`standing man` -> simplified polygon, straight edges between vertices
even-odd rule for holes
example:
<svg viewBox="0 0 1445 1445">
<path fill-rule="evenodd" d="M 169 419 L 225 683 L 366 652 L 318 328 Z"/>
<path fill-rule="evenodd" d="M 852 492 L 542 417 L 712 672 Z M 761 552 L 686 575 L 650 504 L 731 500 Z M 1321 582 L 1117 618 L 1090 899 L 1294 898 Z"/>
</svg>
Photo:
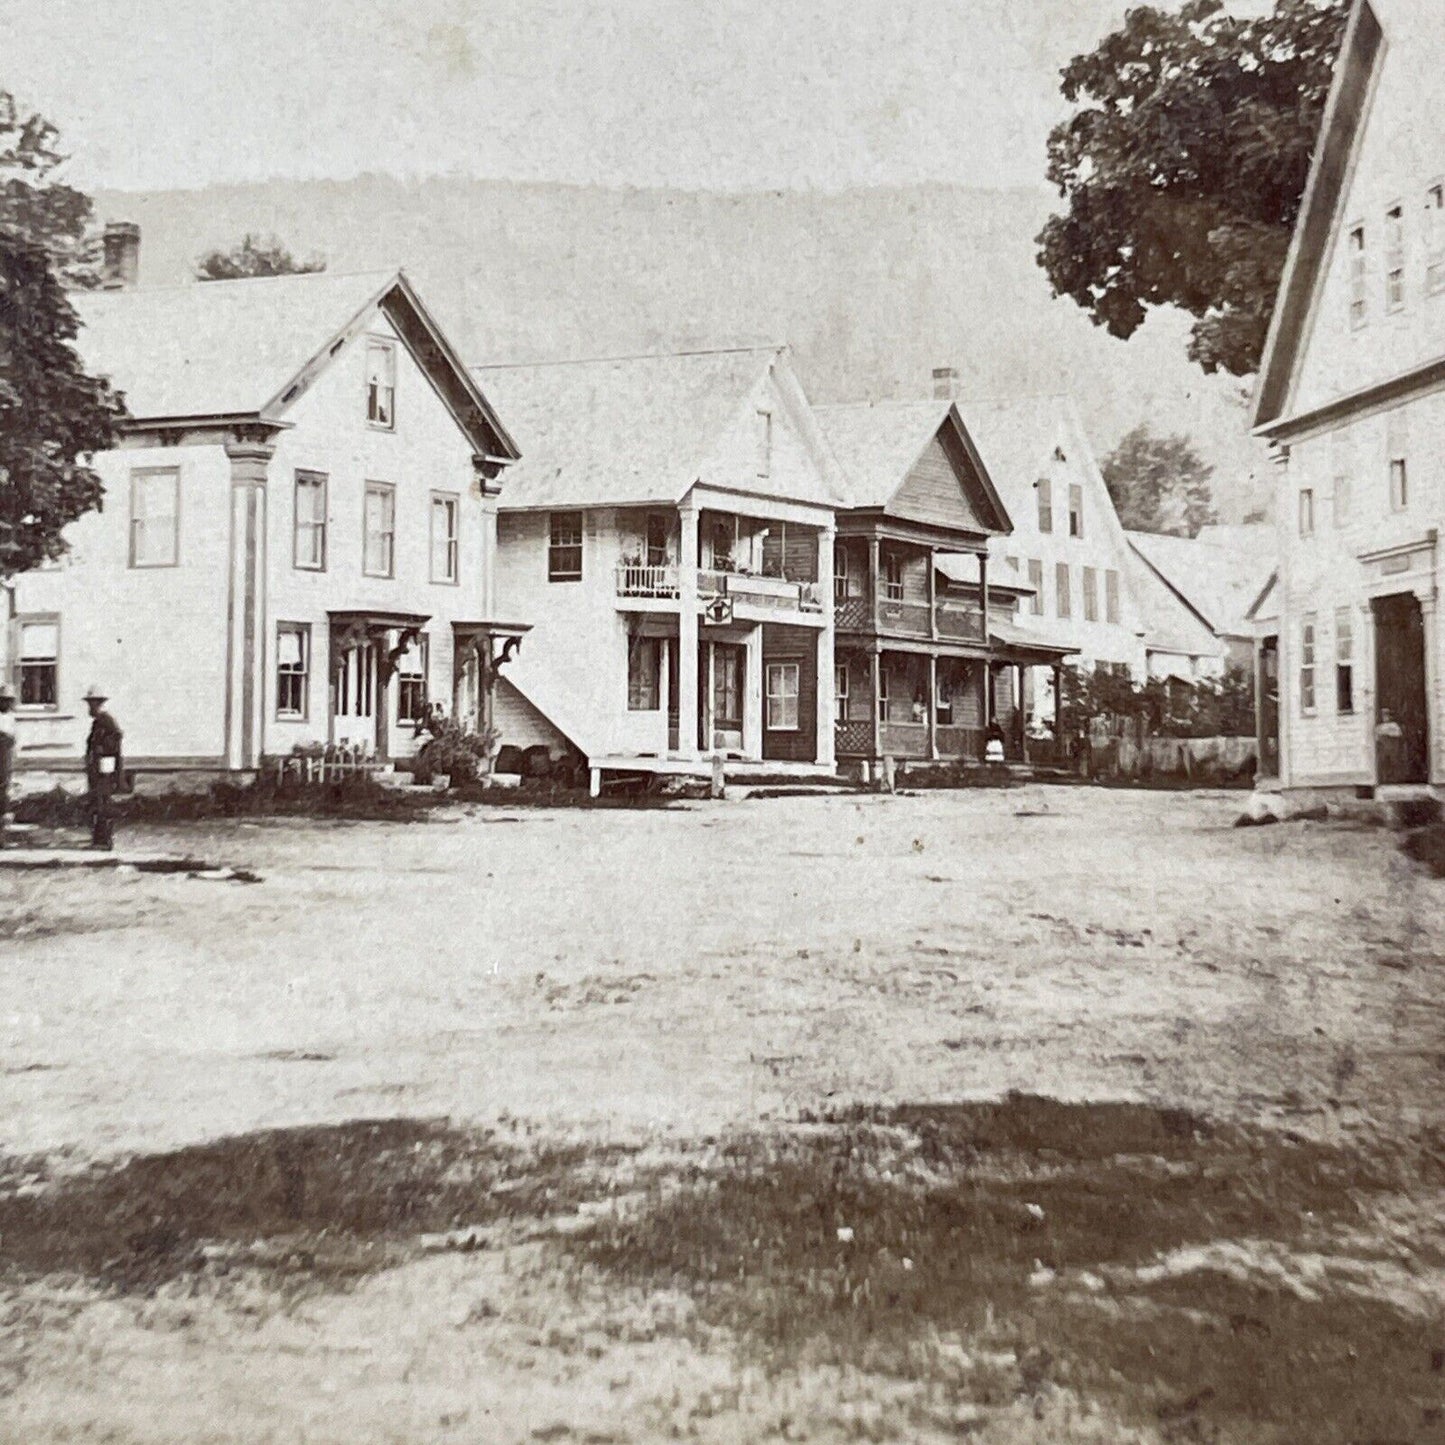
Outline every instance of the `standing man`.
<svg viewBox="0 0 1445 1445">
<path fill-rule="evenodd" d="M 111 797 L 120 785 L 122 773 L 121 730 L 103 705 L 108 698 L 93 684 L 84 696 L 92 721 L 85 754 L 88 789 L 88 803 L 92 824 L 91 847 L 108 851 L 113 848 L 113 824 L 111 810 Z"/>
<path fill-rule="evenodd" d="M 9 682 L 0 682 L 0 847 L 4 844 L 9 811 L 9 796 L 16 742 L 15 691 Z"/>
</svg>

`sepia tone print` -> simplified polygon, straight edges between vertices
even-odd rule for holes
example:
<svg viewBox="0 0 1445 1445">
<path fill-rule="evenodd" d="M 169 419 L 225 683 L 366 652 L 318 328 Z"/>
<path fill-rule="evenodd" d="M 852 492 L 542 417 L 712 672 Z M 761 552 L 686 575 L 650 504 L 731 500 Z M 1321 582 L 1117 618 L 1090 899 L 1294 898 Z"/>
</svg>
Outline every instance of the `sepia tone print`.
<svg viewBox="0 0 1445 1445">
<path fill-rule="evenodd" d="M 1439 608 L 1445 499 L 1445 11 L 1436 0 L 784 0 L 366 0 L 298 6 L 0 1 L 0 1440 L 148 1445 L 647 1445 L 657 1441 L 1046 1445 L 1422 1445 L 1445 1440 L 1445 640 Z"/>
</svg>

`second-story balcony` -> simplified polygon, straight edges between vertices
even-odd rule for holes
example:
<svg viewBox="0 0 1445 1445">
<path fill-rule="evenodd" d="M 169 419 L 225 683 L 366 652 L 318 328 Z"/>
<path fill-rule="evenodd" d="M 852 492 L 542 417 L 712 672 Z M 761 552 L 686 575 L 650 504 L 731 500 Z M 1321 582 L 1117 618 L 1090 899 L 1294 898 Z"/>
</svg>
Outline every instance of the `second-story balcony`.
<svg viewBox="0 0 1445 1445">
<path fill-rule="evenodd" d="M 697 569 L 697 594 L 701 602 L 725 596 L 736 604 L 758 609 L 785 612 L 820 614 L 825 609 L 821 584 L 759 574 Z M 680 598 L 679 569 L 673 562 L 655 565 L 627 562 L 616 567 L 616 589 L 619 599 L 646 601 L 675 601 Z"/>
<path fill-rule="evenodd" d="M 841 631 L 876 632 L 906 636 L 983 643 L 986 639 L 982 607 L 973 602 L 955 598 L 940 598 L 933 602 L 892 598 L 885 595 L 873 600 L 863 597 L 844 597 L 835 600 L 836 625 Z"/>
</svg>

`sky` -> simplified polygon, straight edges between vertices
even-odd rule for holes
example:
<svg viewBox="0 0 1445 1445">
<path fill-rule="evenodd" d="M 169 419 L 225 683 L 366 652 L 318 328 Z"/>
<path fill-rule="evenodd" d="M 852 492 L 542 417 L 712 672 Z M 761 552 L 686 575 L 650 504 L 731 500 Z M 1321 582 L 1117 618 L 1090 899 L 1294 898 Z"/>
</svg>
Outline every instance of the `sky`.
<svg viewBox="0 0 1445 1445">
<path fill-rule="evenodd" d="M 68 178 L 87 189 L 156 189 L 275 178 L 347 177 L 366 172 L 728 190 L 825 189 L 938 181 L 986 187 L 1042 184 L 1045 137 L 1063 111 L 1057 70 L 1123 18 L 1125 0 L 474 0 L 0 0 L 0 85 L 56 122 L 72 158 Z"/>
</svg>

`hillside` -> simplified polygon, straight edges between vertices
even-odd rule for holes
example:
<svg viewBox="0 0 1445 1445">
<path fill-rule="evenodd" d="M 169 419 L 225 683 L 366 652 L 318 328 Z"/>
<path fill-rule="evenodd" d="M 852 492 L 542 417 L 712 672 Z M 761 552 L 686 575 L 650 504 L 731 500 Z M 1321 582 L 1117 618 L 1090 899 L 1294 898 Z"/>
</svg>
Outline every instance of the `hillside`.
<svg viewBox="0 0 1445 1445">
<path fill-rule="evenodd" d="M 933 365 L 958 365 L 966 396 L 1067 388 L 1074 391 L 1101 452 L 1138 420 L 1189 433 L 1218 470 L 1218 502 L 1227 518 L 1236 518 L 1260 500 L 1241 480 L 1258 463 L 1237 381 L 1204 377 L 1184 359 L 1184 324 L 1177 318 L 1156 319 L 1126 345 L 1097 330 L 1072 303 L 1053 300 L 1033 258 L 1033 240 L 1051 204 L 1047 193 L 929 186 L 839 192 L 708 193 L 523 184 L 450 178 L 411 183 L 370 175 L 345 182 L 299 182 L 96 197 L 102 218 L 135 220 L 143 226 L 142 281 L 150 285 L 185 280 L 194 256 L 252 230 L 278 233 L 296 252 L 322 251 L 335 271 L 403 263 L 469 357 L 491 361 L 602 354 L 749 339 L 788 340 L 812 395 L 819 402 L 926 395 Z"/>
</svg>

